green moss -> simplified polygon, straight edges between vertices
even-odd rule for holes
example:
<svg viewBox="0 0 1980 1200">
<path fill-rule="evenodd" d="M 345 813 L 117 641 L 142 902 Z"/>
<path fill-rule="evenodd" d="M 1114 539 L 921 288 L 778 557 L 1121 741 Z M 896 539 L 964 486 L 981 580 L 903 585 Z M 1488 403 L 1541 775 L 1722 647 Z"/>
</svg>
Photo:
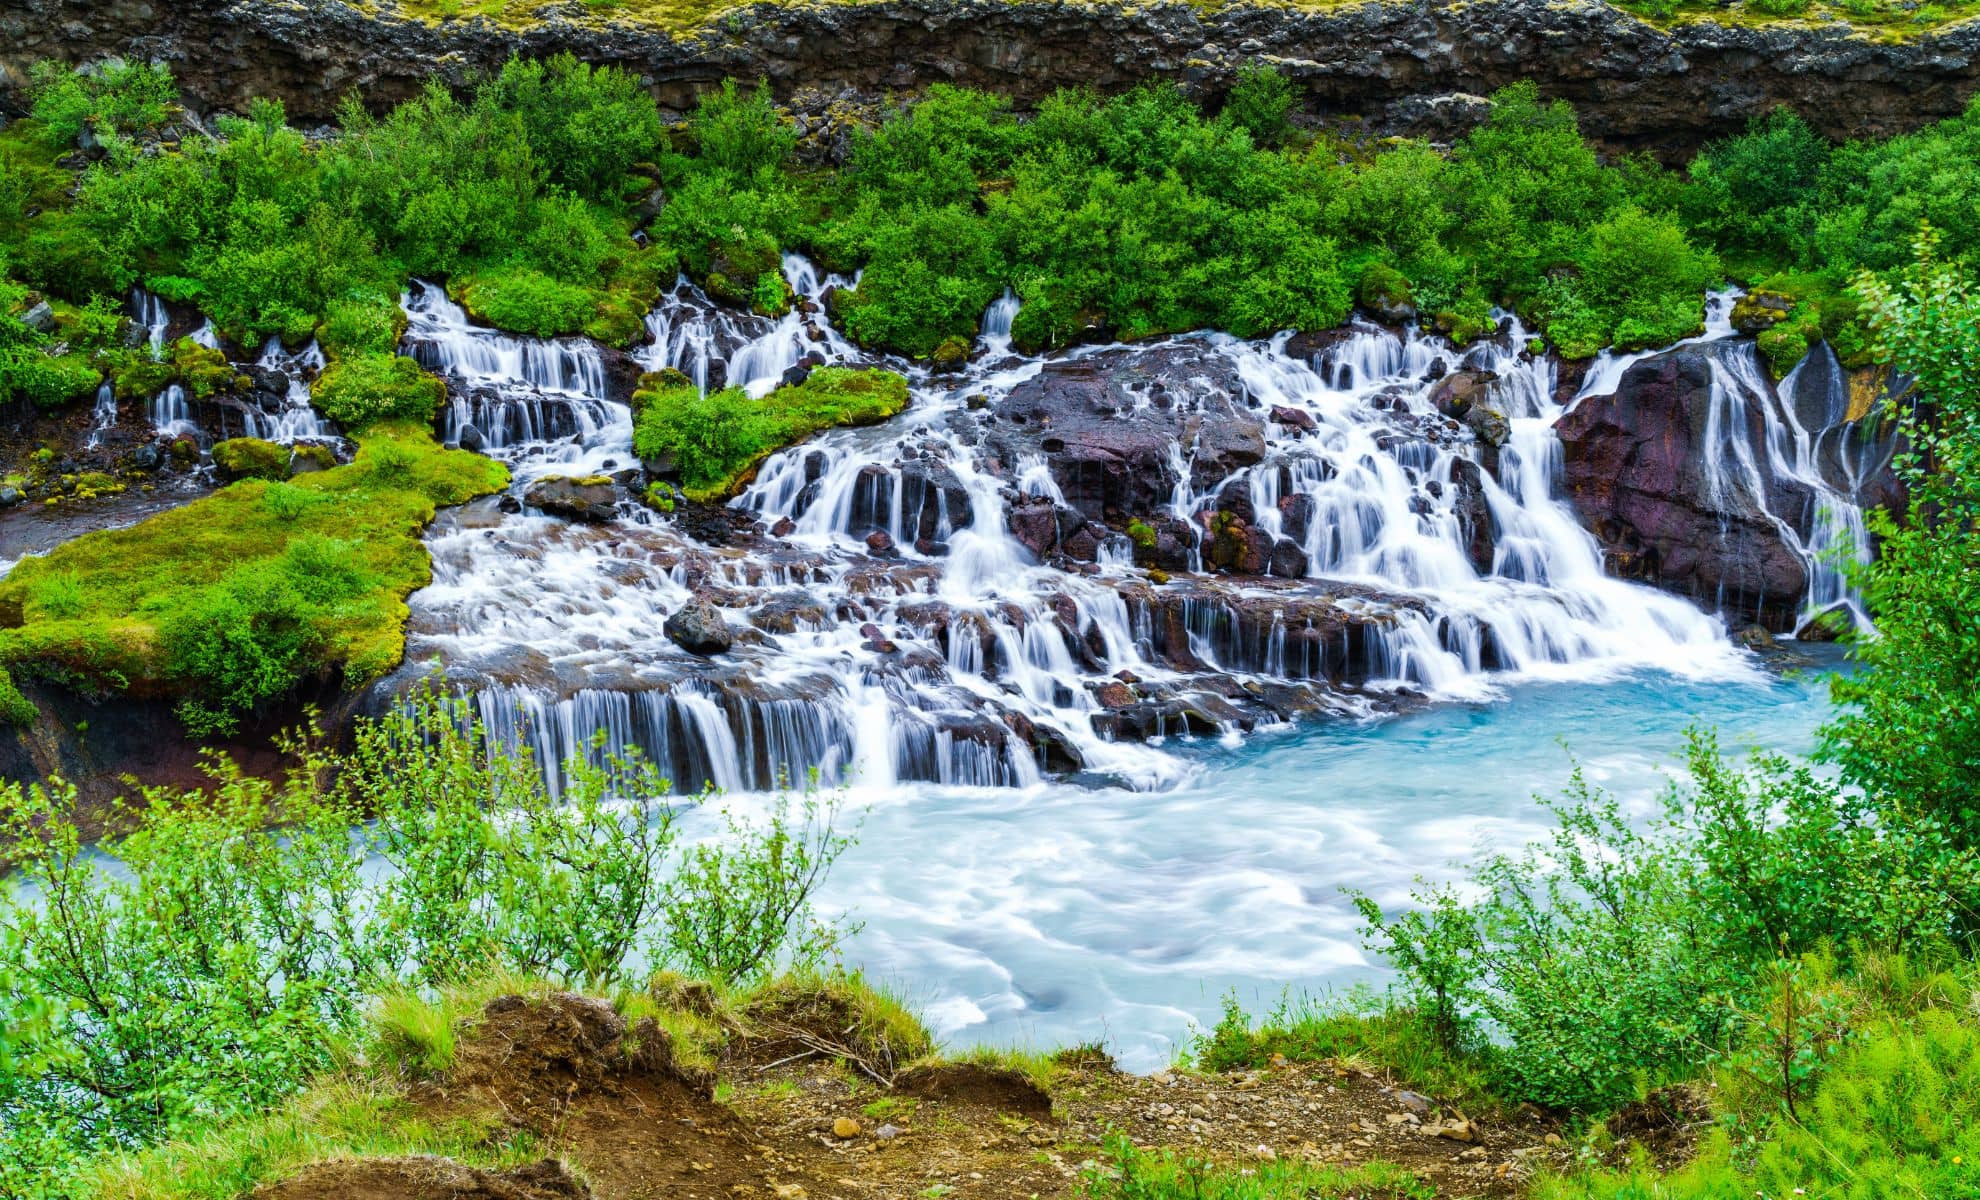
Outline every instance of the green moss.
<svg viewBox="0 0 1980 1200">
<path fill-rule="evenodd" d="M 404 596 L 430 579 L 430 561 L 419 536 L 435 510 L 505 486 L 507 469 L 478 455 L 441 449 L 423 427 L 374 425 L 362 440 L 356 463 L 285 482 L 250 479 L 125 529 L 88 534 L 21 564 L 0 585 L 0 664 L 86 690 L 123 691 L 192 701 L 190 714 L 216 729 L 255 704 L 287 692 L 302 676 L 335 669 L 352 685 L 388 671 L 403 657 Z M 259 674 L 250 680 L 233 673 L 251 665 Z"/>
<path fill-rule="evenodd" d="M 431 423 L 445 398 L 445 386 L 440 380 L 422 371 L 414 360 L 393 354 L 365 353 L 335 361 L 320 374 L 312 389 L 312 399 L 318 411 L 348 431 L 359 431 L 377 421 L 413 421 Z"/>
<path fill-rule="evenodd" d="M 579 333 L 598 311 L 598 299 L 591 288 L 562 283 L 534 269 L 511 267 L 472 276 L 457 289 L 457 297 L 469 314 L 478 321 L 508 330 L 545 338 Z"/>
<path fill-rule="evenodd" d="M 1372 312 L 1390 311 L 1414 305 L 1414 298 L 1408 280 L 1392 267 L 1378 261 L 1370 263 L 1363 271 L 1357 286 L 1356 300 L 1359 305 Z"/>
<path fill-rule="evenodd" d="M 39 714 L 38 708 L 21 693 L 8 672 L 0 667 L 0 720 L 14 725 L 21 726 L 32 724 Z"/>
<path fill-rule="evenodd" d="M 1157 537 L 1155 530 L 1148 524 L 1138 519 L 1129 521 L 1126 531 L 1127 535 L 1135 545 L 1144 549 L 1152 549 L 1156 543 Z"/>
<path fill-rule="evenodd" d="M 169 344 L 160 356 L 154 358 L 147 348 L 118 349 L 103 356 L 117 396 L 125 400 L 146 399 L 174 384 L 180 385 L 197 398 L 205 399 L 221 391 L 236 390 L 246 385 L 221 350 L 197 344 L 189 338 L 180 338 Z"/>
<path fill-rule="evenodd" d="M 268 480 L 286 478 L 291 454 L 286 448 L 261 439 L 242 437 L 216 443 L 210 450 L 215 465 L 223 476 L 230 480 L 250 478 Z"/>
<path fill-rule="evenodd" d="M 890 371 L 822 368 L 813 371 L 803 384 L 780 388 L 757 401 L 737 387 L 702 396 L 690 384 L 653 392 L 641 404 L 634 445 L 642 458 L 671 464 L 682 480 L 684 494 L 693 501 L 726 499 L 744 486 L 755 467 L 768 455 L 831 427 L 875 423 L 902 412 L 908 401 L 907 381 Z"/>
</svg>

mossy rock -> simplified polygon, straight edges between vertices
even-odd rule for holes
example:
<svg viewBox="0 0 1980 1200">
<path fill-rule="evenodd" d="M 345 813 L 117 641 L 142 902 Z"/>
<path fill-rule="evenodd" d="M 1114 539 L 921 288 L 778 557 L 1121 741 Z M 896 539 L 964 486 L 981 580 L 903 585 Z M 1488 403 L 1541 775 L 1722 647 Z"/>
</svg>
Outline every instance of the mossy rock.
<svg viewBox="0 0 1980 1200">
<path fill-rule="evenodd" d="M 1795 305 L 1795 298 L 1783 292 L 1766 289 L 1755 289 L 1740 297 L 1735 303 L 1731 316 L 1731 323 L 1738 332 L 1751 336 L 1760 334 L 1785 321 Z"/>
<path fill-rule="evenodd" d="M 318 443 L 301 443 L 292 447 L 288 473 L 293 476 L 331 470 L 339 465 L 334 451 L 329 446 Z"/>
<path fill-rule="evenodd" d="M 969 339 L 959 336 L 951 336 L 939 343 L 930 356 L 930 363 L 937 371 L 951 371 L 960 370 L 967 362 L 971 346 Z"/>
<path fill-rule="evenodd" d="M 286 478 L 289 473 L 290 452 L 287 448 L 258 438 L 242 437 L 215 443 L 210 452 L 217 472 L 226 480 L 257 479 L 269 480 Z"/>
<path fill-rule="evenodd" d="M 812 371 L 803 383 L 781 387 L 757 401 L 736 387 L 703 396 L 691 385 L 655 390 L 644 406 L 635 429 L 635 450 L 650 469 L 678 476 L 687 500 L 711 503 L 732 497 L 753 478 L 756 467 L 772 453 L 798 443 L 827 428 L 877 423 L 901 412 L 910 395 L 905 378 L 886 370 L 822 367 Z"/>
<path fill-rule="evenodd" d="M 1406 325 L 1415 322 L 1417 314 L 1411 288 L 1407 279 L 1398 271 L 1384 263 L 1372 262 L 1364 269 L 1357 287 L 1356 300 L 1359 307 L 1380 322 L 1390 325 Z"/>
</svg>

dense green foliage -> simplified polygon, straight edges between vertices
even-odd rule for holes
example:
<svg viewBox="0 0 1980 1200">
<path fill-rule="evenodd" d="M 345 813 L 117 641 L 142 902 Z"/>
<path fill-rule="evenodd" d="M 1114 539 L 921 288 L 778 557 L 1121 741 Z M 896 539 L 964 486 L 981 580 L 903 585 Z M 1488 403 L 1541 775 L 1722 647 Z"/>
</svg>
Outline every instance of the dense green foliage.
<svg viewBox="0 0 1980 1200">
<path fill-rule="evenodd" d="M 50 678 L 88 693 L 126 691 L 176 697 L 188 725 L 199 731 L 229 730 L 242 715 L 290 693 L 302 678 L 336 670 L 353 683 L 375 678 L 402 658 L 406 594 L 428 581 L 431 563 L 418 536 L 436 509 L 502 487 L 507 470 L 478 455 L 441 449 L 424 428 L 377 426 L 364 438 L 355 463 L 285 481 L 248 480 L 128 528 L 87 534 L 17 566 L 0 585 L 0 607 L 13 614 L 0 638 L 0 656 L 15 672 Z"/>
<path fill-rule="evenodd" d="M 739 387 L 704 395 L 684 378 L 653 377 L 636 398 L 635 448 L 643 459 L 671 462 L 691 500 L 722 499 L 739 489 L 747 473 L 770 454 L 831 427 L 874 423 L 901 412 L 909 398 L 905 379 L 888 371 L 819 367 L 800 384 L 780 387 L 760 399 L 752 399 Z"/>
<path fill-rule="evenodd" d="M 231 336 L 248 343 L 273 335 L 296 342 L 331 318 L 343 324 L 327 344 L 378 347 L 397 320 L 392 300 L 408 275 L 451 276 L 483 271 L 527 271 L 584 293 L 585 323 L 611 316 L 597 331 L 622 339 L 637 328 L 637 317 L 673 269 L 671 255 L 636 247 L 620 210 L 631 166 L 652 154 L 659 135 L 658 113 L 632 80 L 617 70 L 593 70 L 565 56 L 545 63 L 514 61 L 463 100 L 436 85 L 378 119 L 353 102 L 343 110 L 341 137 L 316 145 L 286 124 L 280 104 L 258 100 L 247 118 L 218 117 L 215 138 L 186 137 L 175 152 L 140 154 L 121 141 L 86 172 L 73 205 L 45 213 L 17 248 L 16 271 L 32 285 L 81 300 L 94 292 L 119 294 L 136 283 L 203 309 Z M 88 86 L 81 76 L 49 75 L 37 94 L 49 104 Z M 74 136 L 50 117 L 44 134 L 60 142 Z"/>
<path fill-rule="evenodd" d="M 1633 827 L 1612 801 L 1577 778 L 1563 801 L 1551 804 L 1558 826 L 1550 841 L 1516 854 L 1493 854 L 1472 870 L 1473 894 L 1442 886 L 1418 893 L 1419 906 L 1394 916 L 1361 899 L 1372 942 L 1404 973 L 1407 1004 L 1453 1049 L 1472 1049 L 1488 1063 L 1502 1094 L 1598 1112 L 1631 1099 L 1646 1079 L 1652 1087 L 1689 1076 L 1702 1056 L 1725 1049 L 1742 1031 L 1741 1001 L 1764 965 L 1836 945 L 1912 948 L 1936 945 L 1961 929 L 1968 906 L 1980 900 L 1980 859 L 1926 827 L 1882 824 L 1863 794 L 1840 790 L 1805 767 L 1763 756 L 1745 773 L 1727 765 L 1709 738 L 1698 737 L 1688 753 L 1689 781 L 1667 792 L 1664 819 L 1645 833 Z"/>
<path fill-rule="evenodd" d="M 412 359 L 375 350 L 341 357 L 322 372 L 312 388 L 311 402 L 323 415 L 348 431 L 358 431 L 378 421 L 404 421 L 430 425 L 446 396 L 444 382 L 422 371 Z"/>
<path fill-rule="evenodd" d="M 7 783 L 0 798 L 17 873 L 0 905 L 0 1014 L 9 1030 L 0 1075 L 0 1190 L 11 1196 L 64 1196 L 81 1152 L 158 1140 L 270 1105 L 343 1058 L 370 996 L 380 987 L 431 988 L 506 970 L 593 988 L 631 985 L 632 962 L 695 965 L 738 985 L 760 980 L 772 967 L 815 964 L 833 948 L 833 932 L 813 919 L 810 894 L 849 839 L 833 831 L 837 802 L 812 795 L 786 800 L 721 843 L 678 852 L 666 780 L 638 759 L 568 764 L 561 793 L 552 795 L 537 764 L 485 736 L 464 702 L 426 693 L 409 708 L 357 727 L 345 752 L 298 744 L 299 766 L 282 785 L 244 776 L 220 759 L 208 794 L 151 788 L 123 814 L 127 828 L 92 847 L 82 839 L 74 790 L 57 781 L 30 789 Z M 710 943 L 709 928 L 750 929 L 751 937 Z"/>
<path fill-rule="evenodd" d="M 1941 262 L 1941 242 L 1934 229 L 1920 239 L 1917 261 L 1893 288 L 1861 279 L 1881 353 L 1914 379 L 1917 405 L 1903 424 L 1909 446 L 1896 467 L 1910 490 L 1910 507 L 1901 523 L 1880 512 L 1872 517 L 1880 542 L 1878 560 L 1858 575 L 1883 637 L 1858 643 L 1857 651 L 1871 669 L 1834 687 L 1844 710 L 1830 731 L 1829 748 L 1850 779 L 1914 820 L 1928 824 L 1963 846 L 1980 847 L 1980 638 L 1980 415 L 1980 298 L 1972 249 L 1966 262 Z M 1980 927 L 1980 914 L 1969 914 L 1968 926 Z"/>
</svg>

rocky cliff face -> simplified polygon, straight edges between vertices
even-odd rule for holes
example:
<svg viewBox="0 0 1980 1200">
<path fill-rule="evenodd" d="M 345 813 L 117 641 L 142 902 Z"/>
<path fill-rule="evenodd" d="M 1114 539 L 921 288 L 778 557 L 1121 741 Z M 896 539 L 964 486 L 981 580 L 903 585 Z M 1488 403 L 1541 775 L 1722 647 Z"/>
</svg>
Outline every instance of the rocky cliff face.
<svg viewBox="0 0 1980 1200">
<path fill-rule="evenodd" d="M 510 28 L 482 18 L 438 24 L 336 2 L 7 0 L 0 4 L 0 99 L 17 95 L 28 64 L 41 57 L 81 61 L 114 54 L 169 61 L 196 105 L 238 110 L 254 95 L 279 96 L 302 121 L 324 120 L 353 89 L 380 105 L 406 97 L 431 75 L 458 83 L 514 54 L 566 51 L 641 73 L 663 105 L 679 111 L 722 76 L 766 77 L 783 97 L 806 91 L 875 97 L 946 81 L 1007 92 L 1022 106 L 1068 84 L 1116 90 L 1152 77 L 1169 77 L 1208 97 L 1220 94 L 1241 64 L 1270 61 L 1301 84 L 1311 113 L 1366 118 L 1377 129 L 1443 136 L 1476 119 L 1481 94 L 1523 77 L 1578 105 L 1587 132 L 1605 142 L 1678 155 L 1776 105 L 1790 104 L 1831 136 L 1886 134 L 1958 112 L 1980 84 L 1980 24 L 1971 23 L 1905 44 L 1884 43 L 1838 27 L 1682 25 L 1660 30 L 1606 4 L 1541 0 L 1416 0 L 1309 11 L 1267 4 L 1238 4 L 1206 12 L 1185 4 L 1067 4 L 1001 0 L 898 0 L 798 6 L 762 4 L 736 9 L 702 31 L 682 35 L 649 25 L 601 21 L 578 3 L 544 9 L 530 25 Z"/>
</svg>

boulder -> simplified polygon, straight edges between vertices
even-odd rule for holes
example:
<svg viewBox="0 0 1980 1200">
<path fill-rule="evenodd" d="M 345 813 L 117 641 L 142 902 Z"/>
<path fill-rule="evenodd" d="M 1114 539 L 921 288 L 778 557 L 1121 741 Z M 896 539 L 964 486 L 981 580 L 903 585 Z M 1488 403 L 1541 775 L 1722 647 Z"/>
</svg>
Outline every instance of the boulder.
<svg viewBox="0 0 1980 1200">
<path fill-rule="evenodd" d="M 264 479 L 283 479 L 289 474 L 290 451 L 286 447 L 260 439 L 243 437 L 217 442 L 210 450 L 215 469 L 222 479 L 232 481 L 251 478 Z"/>
<path fill-rule="evenodd" d="M 697 594 L 667 618 L 663 625 L 663 632 L 673 642 L 691 654 L 710 656 L 728 651 L 734 641 L 734 636 L 717 606 L 705 596 Z"/>
<path fill-rule="evenodd" d="M 1462 419 L 1471 406 L 1484 400 L 1488 394 L 1490 385 L 1497 379 L 1496 373 L 1482 370 L 1460 370 L 1450 372 L 1442 377 L 1431 391 L 1430 400 L 1437 410 L 1453 418 Z"/>
<path fill-rule="evenodd" d="M 30 329 L 43 334 L 53 334 L 57 328 L 57 322 L 49 303 L 39 301 L 19 317 L 20 321 Z"/>
<path fill-rule="evenodd" d="M 1803 559 L 1784 539 L 1776 520 L 1753 502 L 1746 490 L 1709 477 L 1706 467 L 1707 427 L 1712 411 L 1713 353 L 1752 353 L 1744 345 L 1709 343 L 1678 348 L 1639 361 L 1624 374 L 1614 395 L 1587 398 L 1556 425 L 1564 450 L 1564 484 L 1582 521 L 1602 542 L 1610 571 L 1687 594 L 1739 621 L 1783 630 L 1791 627 L 1808 582 Z M 1776 514 L 1807 511 L 1809 497 L 1783 494 L 1768 505 Z M 1752 437 L 1755 431 L 1741 428 L 1733 436 Z"/>
<path fill-rule="evenodd" d="M 288 470 L 290 477 L 333 469 L 338 465 L 335 452 L 329 446 L 319 443 L 298 443 L 292 447 Z"/>
<path fill-rule="evenodd" d="M 617 492 L 609 476 L 594 475 L 590 476 L 547 476 L 530 485 L 524 496 L 525 503 L 548 513 L 568 519 L 595 522 L 611 521 L 617 512 Z"/>
<path fill-rule="evenodd" d="M 1266 449 L 1263 420 L 1247 403 L 1234 364 L 1195 343 L 1181 342 L 1131 353 L 1113 350 L 1049 363 L 1037 375 L 1018 384 L 993 410 L 990 441 L 1005 464 L 1042 458 L 1067 505 L 1087 520 L 1114 526 L 1165 507 L 1178 481 L 1173 445 L 1190 446 L 1192 478 L 1205 487 L 1263 459 Z"/>
</svg>

